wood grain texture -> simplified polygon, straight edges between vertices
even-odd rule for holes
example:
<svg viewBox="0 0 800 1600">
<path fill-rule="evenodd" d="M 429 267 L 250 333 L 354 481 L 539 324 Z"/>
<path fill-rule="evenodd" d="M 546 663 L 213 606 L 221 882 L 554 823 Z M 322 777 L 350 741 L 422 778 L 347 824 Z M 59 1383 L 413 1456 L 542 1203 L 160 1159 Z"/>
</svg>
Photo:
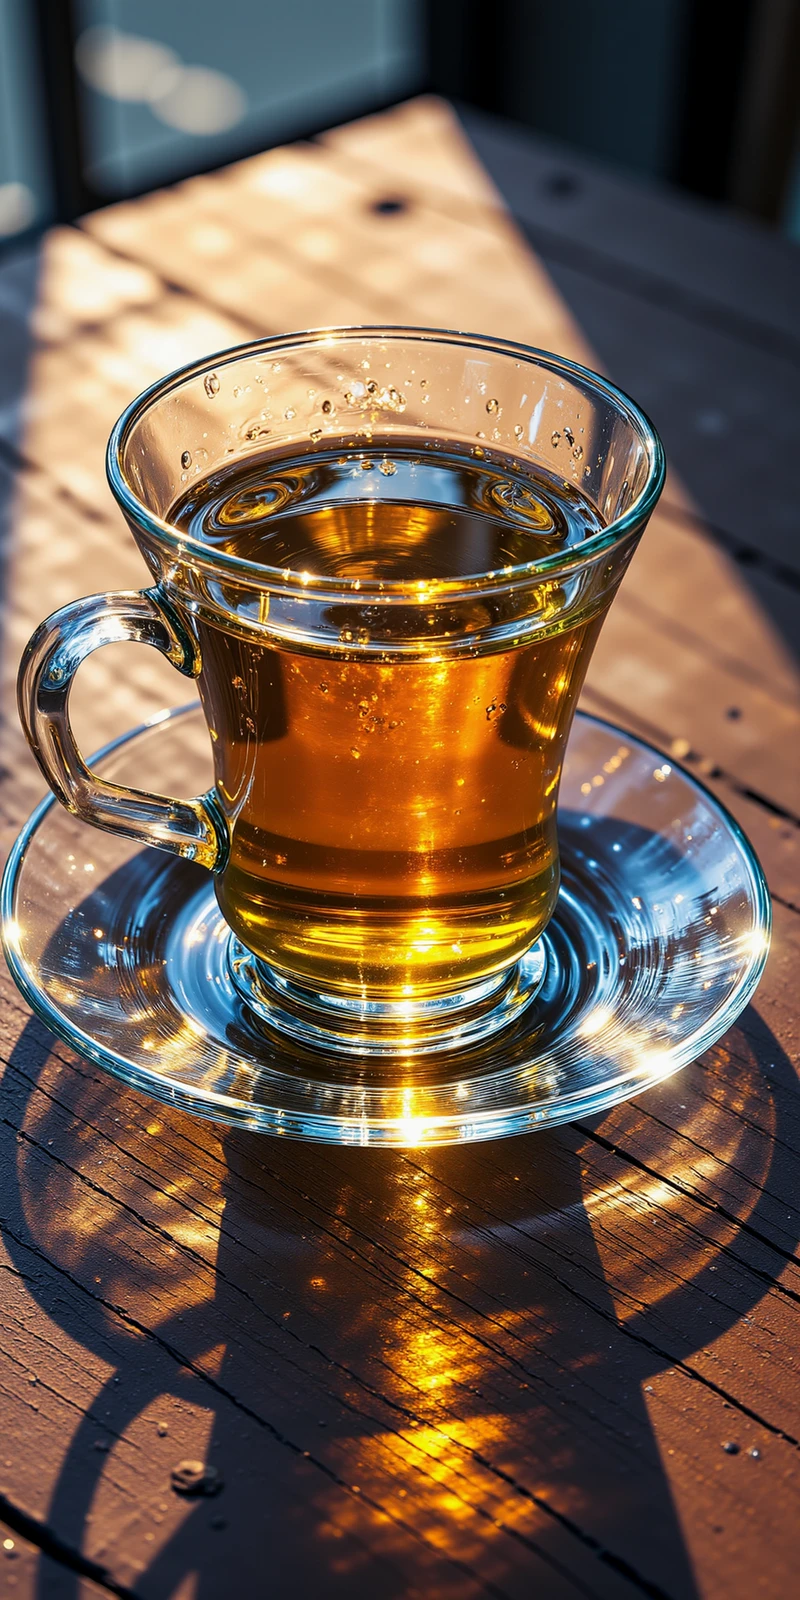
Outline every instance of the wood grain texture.
<svg viewBox="0 0 800 1600">
<path fill-rule="evenodd" d="M 796 967 L 799 943 L 797 565 L 786 541 L 786 440 L 797 402 L 786 376 L 797 319 L 786 247 L 582 166 L 572 201 L 546 185 L 558 165 L 551 150 L 491 132 L 486 159 L 539 251 L 533 254 L 448 107 L 426 100 L 96 215 L 0 270 L 0 326 L 10 358 L 0 374 L 0 492 L 5 580 L 0 830 L 6 848 L 42 787 L 10 705 L 17 657 L 43 612 L 89 589 L 138 585 L 144 570 L 104 486 L 104 439 L 123 404 L 163 370 L 252 334 L 338 321 L 404 321 L 473 327 L 598 361 L 649 401 L 681 467 L 616 600 L 591 669 L 584 704 L 641 734 L 701 775 L 750 832 L 775 894 L 776 940 L 756 1001 L 722 1043 L 671 1082 L 589 1124 L 476 1149 L 397 1153 L 326 1150 L 219 1131 L 122 1089 L 47 1035 L 4 976 L 1 982 L 0 1510 L 21 1552 L 0 1563 L 0 1591 L 35 1597 L 226 1600 L 228 1595 L 470 1596 L 784 1600 L 797 1581 L 800 1420 L 796 1369 L 800 1312 Z M 80 737 L 95 746 L 186 690 L 155 653 L 115 646 L 86 665 L 76 697 Z M 174 1494 L 169 1473 L 184 1457 L 208 1460 L 225 1479 L 219 1496 L 191 1501 Z M 755 274 L 763 276 L 763 304 L 745 293 Z"/>
<path fill-rule="evenodd" d="M 54 1541 L 52 1547 L 56 1553 L 51 1555 L 43 1548 L 42 1539 L 50 1546 L 45 1527 L 39 1526 L 31 1528 L 31 1540 L 22 1533 L 15 1516 L 13 1525 L 0 1521 L 0 1593 L 12 1600 L 33 1600 L 37 1593 L 45 1592 L 53 1600 L 102 1600 L 109 1592 L 107 1585 L 100 1586 L 82 1572 L 76 1574 L 65 1560 L 65 1553 Z"/>
</svg>

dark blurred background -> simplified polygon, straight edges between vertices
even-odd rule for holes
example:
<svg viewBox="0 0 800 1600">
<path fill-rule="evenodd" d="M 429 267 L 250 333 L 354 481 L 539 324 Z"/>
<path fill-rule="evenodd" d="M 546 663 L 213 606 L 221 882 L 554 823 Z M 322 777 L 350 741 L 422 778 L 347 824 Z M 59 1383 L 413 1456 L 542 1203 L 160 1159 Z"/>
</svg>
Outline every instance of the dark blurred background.
<svg viewBox="0 0 800 1600">
<path fill-rule="evenodd" d="M 55 220 L 69 220 L 87 209 L 325 128 L 427 89 L 512 120 L 616 166 L 754 214 L 800 241 L 800 2 L 792 0 L 475 0 L 0 0 L 0 241 L 15 241 Z"/>
</svg>

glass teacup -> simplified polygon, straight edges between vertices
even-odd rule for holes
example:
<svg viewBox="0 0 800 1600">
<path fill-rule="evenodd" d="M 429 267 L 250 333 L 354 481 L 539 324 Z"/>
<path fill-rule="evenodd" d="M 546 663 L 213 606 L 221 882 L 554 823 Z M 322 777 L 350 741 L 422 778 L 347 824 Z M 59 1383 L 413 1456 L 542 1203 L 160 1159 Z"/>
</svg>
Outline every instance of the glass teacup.
<svg viewBox="0 0 800 1600">
<path fill-rule="evenodd" d="M 142 593 L 94 596 L 65 607 L 40 626 L 25 652 L 18 683 L 22 721 L 49 785 L 67 808 L 94 824 L 196 861 L 214 873 L 218 902 L 231 932 L 229 962 L 236 987 L 263 1022 L 313 1046 L 378 1055 L 460 1048 L 509 1023 L 535 996 L 544 964 L 537 942 L 554 909 L 560 880 L 555 808 L 563 758 L 576 701 L 602 621 L 663 485 L 660 441 L 639 409 L 601 376 L 543 352 L 460 334 L 387 328 L 324 331 L 261 341 L 196 364 L 156 384 L 128 408 L 112 433 L 107 461 L 111 485 L 154 580 Z M 68 689 L 81 660 L 100 645 L 124 639 L 154 645 L 198 685 L 212 744 L 216 784 L 203 796 L 180 801 L 112 786 L 93 775 L 77 751 L 68 720 Z"/>
</svg>

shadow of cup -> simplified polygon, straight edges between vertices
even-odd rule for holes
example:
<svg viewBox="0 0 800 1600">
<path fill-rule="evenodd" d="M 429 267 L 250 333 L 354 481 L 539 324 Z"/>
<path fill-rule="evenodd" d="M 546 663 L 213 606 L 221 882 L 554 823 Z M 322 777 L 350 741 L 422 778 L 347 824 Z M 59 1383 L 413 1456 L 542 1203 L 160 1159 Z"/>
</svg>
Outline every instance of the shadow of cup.
<svg viewBox="0 0 800 1600">
<path fill-rule="evenodd" d="M 691 1359 L 753 1309 L 780 1271 L 792 1241 L 769 1244 L 781 1195 L 789 1191 L 779 1115 L 788 1068 L 767 1031 L 754 1013 L 685 1074 L 593 1122 L 494 1144 L 402 1152 L 315 1147 L 216 1128 L 150 1103 L 57 1048 L 33 1021 L 20 1040 L 5 1081 L 23 1130 L 14 1152 L 18 1191 L 10 1207 L 10 1247 L 32 1248 L 81 1289 L 79 1304 L 43 1293 L 43 1304 L 68 1335 L 117 1365 L 93 1407 L 120 1436 L 160 1395 L 188 1393 L 215 1414 L 209 1452 L 225 1472 L 240 1454 L 238 1405 L 302 1440 L 309 1407 L 325 1410 L 324 1444 L 310 1454 L 330 1464 L 301 1489 L 312 1518 L 306 1526 L 294 1499 L 285 1514 L 284 1537 L 321 1560 L 331 1525 L 361 1550 L 375 1514 L 367 1489 L 394 1515 L 406 1499 L 448 1493 L 500 1496 L 499 1523 L 575 1495 L 589 1507 L 598 1538 L 623 1541 L 604 1432 L 584 1420 L 598 1404 L 626 1414 L 644 1460 L 648 1513 L 659 1503 L 661 1558 L 676 1562 L 685 1595 L 692 1593 L 682 1542 L 641 1391 L 654 1372 Z M 79 1545 L 105 1462 L 85 1449 L 90 1424 L 83 1420 L 61 1461 L 51 1512 L 61 1532 Z M 237 1492 L 235 1522 L 241 1532 L 243 1571 L 262 1557 L 257 1474 Z M 498 1530 L 444 1520 L 440 1554 L 465 1559 Z M 191 1561 L 191 1514 L 154 1558 L 174 1576 Z M 284 1466 L 286 1492 L 309 1462 L 295 1449 Z M 718 1295 L 720 1263 L 728 1263 L 724 1295 Z"/>
</svg>

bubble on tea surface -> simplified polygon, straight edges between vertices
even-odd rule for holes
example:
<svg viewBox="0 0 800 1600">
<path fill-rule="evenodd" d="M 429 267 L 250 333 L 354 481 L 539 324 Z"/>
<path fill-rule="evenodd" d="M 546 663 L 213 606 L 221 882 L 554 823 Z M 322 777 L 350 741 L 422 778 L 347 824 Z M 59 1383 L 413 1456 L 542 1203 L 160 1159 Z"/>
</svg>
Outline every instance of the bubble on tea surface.
<svg viewBox="0 0 800 1600">
<path fill-rule="evenodd" d="M 322 436 L 322 431 L 319 427 L 311 430 L 309 436 L 312 442 L 318 442 Z"/>
<path fill-rule="evenodd" d="M 190 450 L 184 450 L 181 456 L 181 465 L 184 470 L 188 470 L 192 464 L 192 456 Z"/>
<path fill-rule="evenodd" d="M 252 488 L 246 488 L 229 497 L 216 513 L 219 524 L 224 527 L 236 526 L 259 521 L 283 509 L 292 499 L 294 488 L 293 481 L 276 478 Z"/>
<path fill-rule="evenodd" d="M 209 398 L 213 398 L 219 391 L 220 387 L 220 380 L 216 373 L 213 372 L 206 375 L 204 382 L 205 391 Z"/>
<path fill-rule="evenodd" d="M 491 415 L 495 414 L 500 415 L 500 408 L 498 400 L 495 398 L 490 398 L 486 403 L 486 412 Z"/>
<path fill-rule="evenodd" d="M 513 479 L 500 478 L 489 484 L 485 492 L 485 497 L 489 504 L 501 512 L 523 520 L 526 525 L 539 531 L 553 532 L 555 524 L 552 512 L 536 494 L 533 488 Z"/>
<path fill-rule="evenodd" d="M 391 476 L 395 474 L 397 470 L 396 464 L 388 458 L 383 458 L 379 464 L 379 471 L 385 476 Z"/>
<path fill-rule="evenodd" d="M 551 435 L 551 443 L 554 449 L 557 447 L 561 438 L 560 430 L 554 430 Z"/>
<path fill-rule="evenodd" d="M 321 405 L 321 410 L 325 415 L 329 415 L 332 410 L 332 402 L 328 399 L 324 399 Z"/>
</svg>

